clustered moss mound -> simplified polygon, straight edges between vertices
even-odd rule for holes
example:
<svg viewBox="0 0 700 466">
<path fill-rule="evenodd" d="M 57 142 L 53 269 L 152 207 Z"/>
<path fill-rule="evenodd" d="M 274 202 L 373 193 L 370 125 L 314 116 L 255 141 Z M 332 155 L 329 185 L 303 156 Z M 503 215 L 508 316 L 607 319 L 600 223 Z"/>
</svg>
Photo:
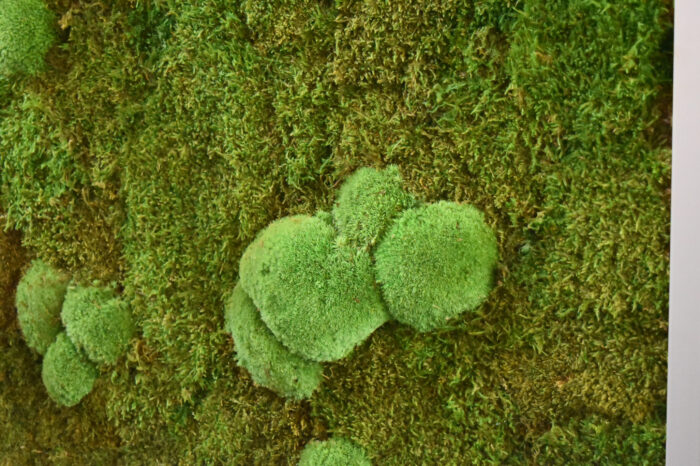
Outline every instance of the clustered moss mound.
<svg viewBox="0 0 700 466">
<path fill-rule="evenodd" d="M 131 314 L 127 306 L 111 288 L 69 286 L 70 277 L 39 260 L 35 260 L 20 281 L 17 291 L 16 304 L 21 329 L 28 345 L 44 356 L 42 371 L 42 378 L 48 393 L 57 403 L 67 406 L 73 406 L 89 393 L 98 374 L 97 365 L 114 364 L 120 355 L 124 353 L 134 330 Z"/>
<path fill-rule="evenodd" d="M 408 210 L 397 219 L 375 252 L 377 281 L 381 284 L 383 296 L 392 315 L 396 319 L 421 331 L 428 331 L 438 328 L 450 319 L 465 311 L 472 310 L 485 300 L 492 286 L 492 272 L 498 257 L 497 242 L 493 233 L 485 223 L 483 213 L 472 206 L 442 201 Z"/>
<path fill-rule="evenodd" d="M 19 282 L 16 292 L 16 304 L 18 320 L 28 346 L 43 355 L 61 330 L 61 321 L 60 317 L 61 309 L 70 277 L 62 272 L 56 270 L 40 260 L 35 260 Z"/>
<path fill-rule="evenodd" d="M 115 364 L 118 358 L 125 350 L 134 330 L 130 313 L 126 303 L 119 299 L 113 290 L 109 288 L 87 287 L 69 287 L 61 313 L 61 318 L 65 326 L 67 334 L 77 347 L 83 350 L 92 361 L 101 364 Z"/>
<path fill-rule="evenodd" d="M 391 317 L 420 331 L 430 331 L 445 326 L 448 320 L 476 307 L 485 300 L 492 286 L 492 275 L 497 259 L 497 243 L 493 233 L 484 222 L 484 215 L 475 207 L 442 201 L 435 204 L 418 206 L 414 198 L 403 190 L 397 167 L 390 167 L 384 170 L 361 169 L 344 184 L 332 214 L 322 212 L 315 216 L 297 215 L 277 220 L 261 231 L 242 256 L 239 269 L 240 281 L 226 307 L 227 327 L 238 347 L 240 364 L 248 369 L 256 382 L 285 396 L 308 397 L 321 379 L 308 376 L 310 361 L 330 361 L 342 358 Z"/>
<path fill-rule="evenodd" d="M 341 186 L 333 211 L 333 216 L 337 228 L 353 245 L 373 247 L 397 215 L 403 210 L 416 204 L 414 197 L 405 191 L 402 186 L 402 180 L 397 166 L 390 166 L 382 171 L 368 167 L 359 169 Z"/>
<path fill-rule="evenodd" d="M 0 0 L 0 75 L 7 78 L 19 73 L 36 74 L 44 67 L 44 57 L 55 40 L 55 33 L 53 23 L 56 19 L 41 0 Z"/>
<path fill-rule="evenodd" d="M 256 383 L 270 388 L 286 397 L 301 399 L 309 397 L 321 381 L 322 367 L 319 363 L 309 361 L 293 353 L 278 341 L 261 319 L 257 308 L 239 284 L 235 288 L 226 305 L 225 318 L 227 331 L 231 333 L 235 341 L 238 364 L 247 368 Z"/>
<path fill-rule="evenodd" d="M 375 288 L 370 254 L 356 248 L 341 246 L 335 242 L 336 232 L 332 227 L 317 217 L 299 215 L 281 219 L 268 226 L 245 251 L 240 262 L 241 285 L 260 309 L 261 318 L 280 341 L 292 351 L 313 361 L 330 361 L 342 358 L 388 319 L 379 294 Z"/>
<path fill-rule="evenodd" d="M 363 449 L 352 442 L 342 437 L 337 437 L 322 441 L 312 441 L 307 444 L 302 453 L 298 465 L 301 466 L 370 466 L 371 462 L 367 457 Z"/>
<path fill-rule="evenodd" d="M 98 375 L 98 371 L 95 365 L 80 351 L 74 345 L 65 332 L 61 332 L 46 353 L 42 367 L 42 379 L 49 395 L 58 403 L 68 407 L 78 404 L 82 398 L 90 392 Z"/>
</svg>

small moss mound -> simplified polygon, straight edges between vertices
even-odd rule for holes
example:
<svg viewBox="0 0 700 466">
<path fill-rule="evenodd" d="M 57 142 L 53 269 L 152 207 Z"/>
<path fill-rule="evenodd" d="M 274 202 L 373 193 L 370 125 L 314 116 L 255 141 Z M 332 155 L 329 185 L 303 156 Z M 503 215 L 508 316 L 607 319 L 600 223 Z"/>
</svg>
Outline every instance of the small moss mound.
<svg viewBox="0 0 700 466">
<path fill-rule="evenodd" d="M 240 283 L 259 309 L 262 319 L 276 337 L 291 351 L 313 361 L 329 361 L 342 358 L 388 319 L 378 291 L 375 286 L 370 255 L 366 252 L 336 244 L 334 227 L 316 217 L 299 215 L 281 219 L 269 225 L 244 252 L 240 265 Z"/>
<path fill-rule="evenodd" d="M 17 316 L 23 334 L 28 346 L 43 355 L 61 330 L 61 324 L 60 313 L 69 280 L 67 275 L 53 268 L 40 260 L 35 260 L 17 285 L 16 298 Z"/>
<path fill-rule="evenodd" d="M 394 219 L 402 210 L 415 206 L 416 200 L 402 188 L 402 179 L 397 166 L 392 165 L 382 170 L 367 167 L 357 170 L 341 187 L 332 213 L 338 230 L 350 243 L 363 247 L 373 247 Z"/>
<path fill-rule="evenodd" d="M 249 371 L 255 382 L 274 391 L 283 396 L 298 399 L 308 398 L 321 382 L 323 368 L 319 363 L 308 361 L 291 352 L 278 341 L 262 321 L 257 309 L 240 285 L 237 285 L 227 302 L 225 313 L 226 329 L 233 337 L 235 343 L 238 363 Z"/>
<path fill-rule="evenodd" d="M 66 328 L 67 335 L 76 346 L 84 351 L 93 362 L 100 364 L 114 364 L 120 355 L 125 351 L 134 330 L 131 314 L 126 304 L 109 288 L 70 286 L 67 291 L 61 314 L 61 318 Z"/>
<path fill-rule="evenodd" d="M 400 322 L 411 326 L 421 331 L 428 331 L 445 326 L 447 320 L 476 307 L 486 298 L 492 286 L 492 276 L 498 253 L 494 234 L 484 221 L 483 214 L 473 206 L 441 201 L 437 203 L 405 211 L 392 226 L 375 252 L 377 280 L 381 285 L 384 298 L 389 312 Z"/>
<path fill-rule="evenodd" d="M 76 405 L 85 396 L 91 391 L 98 374 L 98 370 L 72 343 L 65 332 L 61 332 L 56 338 L 55 342 L 49 347 L 44 358 L 42 368 L 42 379 L 50 397 L 59 404 L 69 407 Z"/>
<path fill-rule="evenodd" d="M 0 75 L 10 77 L 19 73 L 36 74 L 44 67 L 44 57 L 56 38 L 52 24 L 55 19 L 42 0 L 0 0 Z"/>
<path fill-rule="evenodd" d="M 370 466 L 371 462 L 367 457 L 363 449 L 347 439 L 341 437 L 337 437 L 324 441 L 312 441 L 307 444 L 300 457 L 299 466 Z"/>
</svg>

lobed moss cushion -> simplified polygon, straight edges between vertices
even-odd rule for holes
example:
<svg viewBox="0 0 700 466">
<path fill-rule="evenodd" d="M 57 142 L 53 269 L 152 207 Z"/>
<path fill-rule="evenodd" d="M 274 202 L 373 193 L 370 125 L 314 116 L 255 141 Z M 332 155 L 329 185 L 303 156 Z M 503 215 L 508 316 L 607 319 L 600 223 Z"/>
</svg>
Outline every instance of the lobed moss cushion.
<svg viewBox="0 0 700 466">
<path fill-rule="evenodd" d="M 18 320 L 27 345 L 43 355 L 61 330 L 61 324 L 60 313 L 69 280 L 69 276 L 57 270 L 40 260 L 34 260 L 18 284 L 16 292 L 16 304 Z"/>
<path fill-rule="evenodd" d="M 19 73 L 35 74 L 43 68 L 45 55 L 55 40 L 55 35 L 52 24 L 55 20 L 54 16 L 48 9 L 42 0 L 0 0 L 0 76 L 10 77 Z"/>
<path fill-rule="evenodd" d="M 394 318 L 421 331 L 427 331 L 443 327 L 449 319 L 465 311 L 473 309 L 483 302 L 492 287 L 492 277 L 498 254 L 495 235 L 485 222 L 483 213 L 473 206 L 444 201 L 405 211 L 392 226 L 375 251 L 376 273 L 388 310 Z"/>
<path fill-rule="evenodd" d="M 86 355 L 94 362 L 100 364 L 114 364 L 120 355 L 125 351 L 134 330 L 131 314 L 126 304 L 110 288 L 71 286 L 67 291 L 61 315 L 68 336 L 77 347 L 85 351 Z"/>
<path fill-rule="evenodd" d="M 248 370 L 256 383 L 272 390 L 283 396 L 297 399 L 308 398 L 321 382 L 323 366 L 316 362 L 309 361 L 291 352 L 278 341 L 262 321 L 258 310 L 250 298 L 239 284 L 235 288 L 226 303 L 225 314 L 226 329 L 234 338 L 238 364 Z"/>
<path fill-rule="evenodd" d="M 391 165 L 382 170 L 369 167 L 359 169 L 347 179 L 340 189 L 332 212 L 337 229 L 350 243 L 363 247 L 372 247 L 377 242 L 396 216 L 403 210 L 416 204 L 414 197 L 405 191 L 402 186 L 402 179 L 397 166 Z"/>
<path fill-rule="evenodd" d="M 313 361 L 329 361 L 342 358 L 388 319 L 374 280 L 370 255 L 365 251 L 335 243 L 336 231 L 321 218 L 297 215 L 275 221 L 262 231 L 244 252 L 240 264 L 240 283 L 259 309 L 262 319 L 276 337 L 293 352 Z"/>
<path fill-rule="evenodd" d="M 371 462 L 367 457 L 363 449 L 347 439 L 340 437 L 336 437 L 323 441 L 312 441 L 308 443 L 302 452 L 298 466 L 370 466 Z"/>
<path fill-rule="evenodd" d="M 59 404 L 69 407 L 78 404 L 82 398 L 90 392 L 98 375 L 98 370 L 72 343 L 65 332 L 61 332 L 49 348 L 44 358 L 42 366 L 42 379 L 50 397 Z"/>
</svg>

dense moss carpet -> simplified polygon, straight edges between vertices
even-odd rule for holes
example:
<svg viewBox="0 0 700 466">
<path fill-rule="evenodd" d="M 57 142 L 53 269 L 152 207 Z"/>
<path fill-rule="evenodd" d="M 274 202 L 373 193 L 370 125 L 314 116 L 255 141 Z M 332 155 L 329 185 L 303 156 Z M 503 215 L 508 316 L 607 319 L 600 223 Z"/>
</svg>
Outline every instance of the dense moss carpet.
<svg viewBox="0 0 700 466">
<path fill-rule="evenodd" d="M 48 1 L 62 28 L 60 43 L 47 55 L 48 70 L 34 77 L 0 81 L 0 199 L 6 226 L 21 231 L 25 251 L 17 250 L 17 233 L 2 234 L 2 291 L 8 296 L 24 258 L 36 257 L 63 268 L 79 280 L 116 281 L 133 312 L 138 332 L 125 357 L 101 372 L 93 391 L 75 408 L 59 408 L 48 397 L 41 382 L 40 358 L 22 341 L 9 300 L 3 300 L 0 339 L 0 458 L 12 464 L 56 462 L 66 464 L 171 463 L 296 464 L 305 443 L 332 435 L 345 437 L 365 449 L 373 464 L 657 464 L 663 461 L 665 426 L 672 46 L 670 0 L 475 1 L 431 0 L 345 1 L 160 0 Z M 234 344 L 224 327 L 224 299 L 237 283 L 239 257 L 258 231 L 279 217 L 331 209 L 339 186 L 357 167 L 398 165 L 410 192 L 423 202 L 466 201 L 482 210 L 500 245 L 496 288 L 482 307 L 457 319 L 448 330 L 422 334 L 395 323 L 385 324 L 345 359 L 325 365 L 323 382 L 310 401 L 287 401 L 254 383 L 234 362 Z"/>
</svg>

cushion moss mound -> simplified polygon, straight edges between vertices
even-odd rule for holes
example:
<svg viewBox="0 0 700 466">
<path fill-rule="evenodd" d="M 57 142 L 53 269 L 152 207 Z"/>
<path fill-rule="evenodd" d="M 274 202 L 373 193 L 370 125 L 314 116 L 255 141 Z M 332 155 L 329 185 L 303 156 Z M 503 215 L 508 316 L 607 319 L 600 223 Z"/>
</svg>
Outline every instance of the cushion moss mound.
<svg viewBox="0 0 700 466">
<path fill-rule="evenodd" d="M 377 242 L 396 216 L 403 210 L 416 205 L 416 200 L 402 188 L 402 179 L 397 166 L 392 165 L 382 170 L 366 167 L 358 170 L 341 186 L 333 211 L 334 220 L 339 232 L 343 235 L 353 244 L 363 247 L 372 247 Z"/>
<path fill-rule="evenodd" d="M 44 57 L 56 38 L 52 24 L 55 19 L 42 0 L 0 0 L 0 75 L 10 77 L 20 73 L 35 74 L 44 67 Z"/>
<path fill-rule="evenodd" d="M 114 364 L 120 355 L 124 352 L 133 333 L 134 328 L 130 312 L 126 304 L 109 288 L 71 286 L 67 291 L 61 315 L 68 336 L 77 347 L 85 351 L 86 355 L 95 363 L 104 364 Z"/>
<path fill-rule="evenodd" d="M 278 341 L 262 321 L 257 309 L 240 285 L 237 285 L 226 303 L 225 315 L 226 327 L 233 337 L 235 343 L 238 363 L 249 371 L 255 382 L 284 396 L 300 399 L 309 397 L 320 383 L 322 375 L 322 366 L 316 362 L 309 361 L 291 352 Z"/>
<path fill-rule="evenodd" d="M 304 449 L 300 458 L 299 466 L 370 466 L 371 462 L 367 457 L 363 449 L 347 439 L 341 437 L 337 437 L 324 441 L 311 441 Z"/>
<path fill-rule="evenodd" d="M 40 260 L 35 260 L 17 285 L 16 298 L 17 316 L 23 334 L 28 346 L 43 355 L 61 330 L 61 323 L 60 314 L 69 279 L 67 275 L 57 270 Z"/>
<path fill-rule="evenodd" d="M 492 286 L 492 276 L 498 253 L 495 235 L 485 223 L 483 214 L 473 206 L 441 201 L 436 203 L 405 211 L 392 226 L 375 252 L 377 280 L 381 285 L 388 311 L 399 321 L 422 331 L 427 331 L 443 327 L 447 320 L 463 312 L 477 307 L 487 296 Z"/>
<path fill-rule="evenodd" d="M 264 229 L 245 251 L 240 261 L 240 283 L 259 309 L 262 319 L 276 337 L 293 352 L 313 361 L 328 361 L 342 358 L 388 319 L 374 280 L 371 259 L 367 252 L 337 244 L 335 229 L 317 217 L 298 215 L 277 220 Z"/>
<path fill-rule="evenodd" d="M 72 343 L 64 331 L 57 336 L 55 341 L 48 349 L 44 358 L 42 368 L 42 379 L 48 393 L 53 400 L 62 405 L 69 407 L 78 404 L 82 398 L 90 392 L 98 375 L 98 370 Z"/>
</svg>

